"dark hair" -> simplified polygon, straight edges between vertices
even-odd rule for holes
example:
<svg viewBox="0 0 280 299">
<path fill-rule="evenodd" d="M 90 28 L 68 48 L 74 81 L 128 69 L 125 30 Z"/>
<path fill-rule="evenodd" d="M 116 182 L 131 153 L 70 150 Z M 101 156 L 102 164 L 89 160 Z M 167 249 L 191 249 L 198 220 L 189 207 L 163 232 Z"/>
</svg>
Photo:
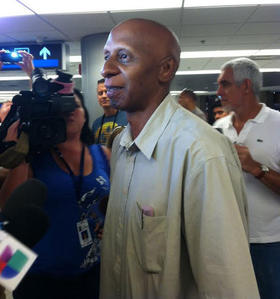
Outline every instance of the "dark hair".
<svg viewBox="0 0 280 299">
<path fill-rule="evenodd" d="M 191 97 L 195 102 L 197 99 L 197 97 L 193 90 L 186 88 L 184 88 L 180 94 L 180 96 L 187 96 Z"/>
<path fill-rule="evenodd" d="M 103 78 L 99 80 L 98 79 L 97 84 L 100 84 L 105 83 L 105 79 Z"/>
<path fill-rule="evenodd" d="M 79 99 L 81 103 L 85 113 L 85 122 L 81 132 L 81 136 L 80 137 L 81 141 L 87 145 L 90 145 L 94 143 L 94 138 L 93 133 L 89 126 L 89 116 L 88 111 L 86 107 L 84 102 L 84 98 L 81 92 L 76 88 L 73 89 L 74 93 Z"/>
<path fill-rule="evenodd" d="M 222 107 L 221 101 L 220 101 L 217 97 L 211 107 L 212 109 L 213 111 L 213 109 L 218 107 Z"/>
</svg>

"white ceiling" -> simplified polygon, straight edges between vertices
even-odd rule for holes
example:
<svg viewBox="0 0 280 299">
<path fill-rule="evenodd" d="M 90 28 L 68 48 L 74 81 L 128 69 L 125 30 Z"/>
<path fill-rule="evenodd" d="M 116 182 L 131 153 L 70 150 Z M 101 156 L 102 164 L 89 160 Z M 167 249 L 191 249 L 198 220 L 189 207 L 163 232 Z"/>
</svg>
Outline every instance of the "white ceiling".
<svg viewBox="0 0 280 299">
<path fill-rule="evenodd" d="M 86 35 L 102 32 L 108 32 L 116 24 L 126 19 L 138 17 L 151 19 L 159 22 L 167 26 L 177 34 L 183 51 L 195 51 L 257 49 L 267 49 L 280 48 L 280 4 L 278 5 L 255 5 L 244 7 L 183 8 L 161 10 L 118 12 L 78 14 L 39 15 L 34 11 L 34 15 L 0 18 L 0 44 L 8 43 L 61 41 L 70 42 L 70 55 L 80 55 L 79 41 Z M 231 58 L 200 58 L 198 59 L 183 59 L 179 70 L 219 69 L 222 63 Z M 261 68 L 267 67 L 280 68 L 280 57 L 269 58 L 257 61 Z M 4 4 L 1 9 L 5 9 Z"/>
</svg>

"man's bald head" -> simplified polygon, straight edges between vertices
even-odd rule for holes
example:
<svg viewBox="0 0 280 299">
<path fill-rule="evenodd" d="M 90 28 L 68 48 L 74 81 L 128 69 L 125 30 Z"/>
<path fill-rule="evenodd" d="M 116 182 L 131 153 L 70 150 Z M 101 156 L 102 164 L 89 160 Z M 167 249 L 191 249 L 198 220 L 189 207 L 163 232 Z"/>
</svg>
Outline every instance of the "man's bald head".
<svg viewBox="0 0 280 299">
<path fill-rule="evenodd" d="M 111 101 L 113 106 L 119 109 L 131 112 L 148 110 L 153 111 L 168 94 L 171 81 L 174 77 L 179 65 L 180 57 L 180 48 L 177 39 L 173 33 L 164 26 L 153 21 L 141 19 L 130 19 L 114 27 L 111 32 L 104 47 L 104 65 L 102 71 L 102 75 L 105 79 L 105 85 L 107 89 L 107 94 Z"/>
<path fill-rule="evenodd" d="M 177 65 L 176 71 L 178 67 L 180 62 L 180 55 L 181 51 L 177 36 L 165 26 L 161 24 L 151 20 L 145 19 L 129 19 L 117 25 L 113 28 L 111 32 L 128 31 L 126 30 L 132 31 L 135 37 L 138 41 L 139 45 L 142 49 L 147 51 L 149 55 L 155 55 L 161 59 L 170 56 L 175 60 Z"/>
</svg>

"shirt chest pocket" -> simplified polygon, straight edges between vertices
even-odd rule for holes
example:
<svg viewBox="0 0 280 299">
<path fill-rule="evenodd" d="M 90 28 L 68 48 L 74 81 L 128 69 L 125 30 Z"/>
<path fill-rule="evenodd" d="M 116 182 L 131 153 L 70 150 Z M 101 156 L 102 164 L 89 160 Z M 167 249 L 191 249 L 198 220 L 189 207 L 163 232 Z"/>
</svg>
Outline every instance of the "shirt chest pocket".
<svg viewBox="0 0 280 299">
<path fill-rule="evenodd" d="M 140 204 L 138 202 L 136 209 L 136 220 L 133 232 L 134 237 L 133 238 L 137 257 L 144 271 L 152 273 L 158 273 L 162 270 L 164 263 L 166 251 L 166 246 L 167 216 L 148 216 L 142 213 L 142 209 Z"/>
</svg>

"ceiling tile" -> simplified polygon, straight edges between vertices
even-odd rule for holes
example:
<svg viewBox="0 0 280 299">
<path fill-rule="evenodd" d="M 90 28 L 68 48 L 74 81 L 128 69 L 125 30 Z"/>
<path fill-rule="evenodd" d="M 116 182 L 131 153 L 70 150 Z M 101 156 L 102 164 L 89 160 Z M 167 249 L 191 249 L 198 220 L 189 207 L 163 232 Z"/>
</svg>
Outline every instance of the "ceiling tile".
<svg viewBox="0 0 280 299">
<path fill-rule="evenodd" d="M 230 45 L 235 44 L 248 44 L 252 43 L 257 44 L 264 44 L 276 42 L 279 39 L 280 35 L 278 34 L 262 34 L 264 35 L 259 34 L 243 35 L 237 34 L 233 36 L 228 40 L 228 44 Z"/>
<path fill-rule="evenodd" d="M 20 42 L 26 42 L 24 41 L 33 42 L 38 42 L 38 40 L 46 42 L 49 41 L 63 41 L 65 37 L 65 36 L 61 34 L 61 33 L 54 30 L 50 30 L 46 31 L 30 31 L 32 32 L 27 31 L 14 33 L 11 33 L 9 36 L 15 39 Z"/>
<path fill-rule="evenodd" d="M 72 41 L 80 39 L 84 36 L 97 33 L 110 31 L 114 24 L 107 13 L 102 13 L 98 14 L 89 14 L 77 15 L 79 14 L 71 15 L 44 15 L 44 18 L 53 25 L 61 31 L 66 34 L 70 37 Z"/>
<path fill-rule="evenodd" d="M 185 52 L 194 51 L 208 51 L 223 50 L 223 46 L 211 45 L 205 45 L 203 46 L 187 46 L 181 47 L 181 51 L 187 51 Z"/>
<path fill-rule="evenodd" d="M 122 13 L 113 12 L 111 13 L 114 20 L 118 23 L 131 18 L 140 18 L 151 19 L 151 20 L 159 22 L 167 26 L 172 25 L 178 25 L 180 21 L 180 9 L 171 9 L 169 10 L 147 11 L 127 12 L 120 12 Z"/>
<path fill-rule="evenodd" d="M 245 24 L 239 29 L 238 34 L 249 35 L 254 34 L 258 34 L 262 35 L 267 34 L 280 34 L 280 22 L 269 22 L 265 23 L 247 23 Z"/>
<path fill-rule="evenodd" d="M 218 24 L 200 25 L 187 25 L 183 27 L 182 32 L 182 36 L 185 37 L 190 36 L 192 37 L 209 35 L 212 36 L 216 36 L 223 35 L 223 36 L 227 35 L 231 35 L 235 33 L 241 25 L 235 23 L 233 24 L 223 24 L 222 26 Z"/>
<path fill-rule="evenodd" d="M 33 32 L 46 30 L 47 31 L 52 29 L 50 25 L 46 23 L 36 16 L 35 15 L 31 15 L 29 16 L 14 17 L 4 18 L 0 18 L 0 33 L 5 33 L 7 34 L 20 32 L 25 31 Z"/>
<path fill-rule="evenodd" d="M 6 35 L 1 35 L 0 33 L 0 43 L 10 43 L 15 42 L 15 38 L 14 40 L 13 38 Z"/>
<path fill-rule="evenodd" d="M 262 49 L 267 48 L 267 44 L 263 43 L 256 43 L 250 42 L 252 43 L 244 44 L 237 44 L 237 43 L 226 45 L 223 46 L 223 50 L 247 50 L 258 49 Z"/>
<path fill-rule="evenodd" d="M 257 10 L 254 13 L 249 19 L 248 22 L 267 22 L 268 20 L 271 22 L 280 22 L 280 5 L 272 5 L 270 6 L 258 6 Z"/>
<path fill-rule="evenodd" d="M 216 7 L 216 8 L 184 9 L 183 24 L 214 24 L 235 23 L 242 23 L 246 21 L 246 20 L 254 11 L 256 9 L 254 5 L 250 7 Z"/>
<path fill-rule="evenodd" d="M 202 35 L 204 36 L 196 37 L 184 37 L 180 39 L 180 44 L 182 48 L 189 47 L 196 47 L 198 48 L 203 47 L 207 48 L 212 46 L 215 48 L 228 42 L 229 38 L 228 36 L 221 36 L 223 35 L 217 36 L 210 36 Z"/>
</svg>

